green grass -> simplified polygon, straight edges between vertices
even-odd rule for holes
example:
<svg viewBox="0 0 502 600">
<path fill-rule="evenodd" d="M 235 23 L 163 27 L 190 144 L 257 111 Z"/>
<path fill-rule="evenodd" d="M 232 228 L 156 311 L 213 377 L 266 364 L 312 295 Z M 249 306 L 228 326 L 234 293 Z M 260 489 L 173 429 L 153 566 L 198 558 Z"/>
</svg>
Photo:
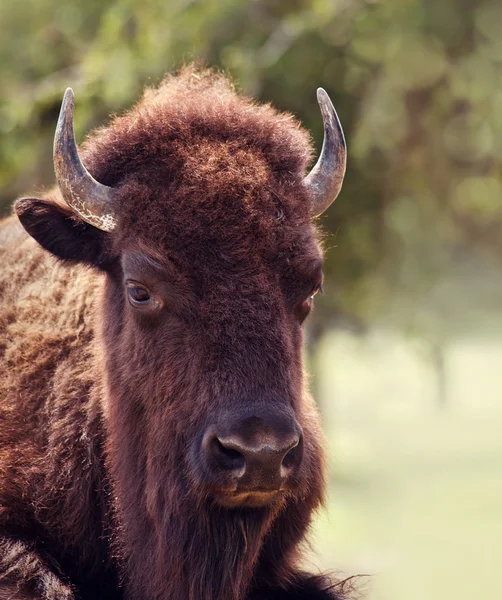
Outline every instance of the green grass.
<svg viewBox="0 0 502 600">
<path fill-rule="evenodd" d="M 402 340 L 379 336 L 362 342 L 340 333 L 326 340 L 317 366 L 321 376 L 318 384 L 331 457 L 329 503 L 326 511 L 318 516 L 311 539 L 315 552 L 308 561 L 324 569 L 334 569 L 342 576 L 357 573 L 373 574 L 363 585 L 371 600 L 470 600 L 483 597 L 502 598 L 502 577 L 499 571 L 502 558 L 502 365 L 502 341 L 462 341 L 447 351 L 448 408 L 442 412 L 437 408 L 434 371 Z"/>
</svg>

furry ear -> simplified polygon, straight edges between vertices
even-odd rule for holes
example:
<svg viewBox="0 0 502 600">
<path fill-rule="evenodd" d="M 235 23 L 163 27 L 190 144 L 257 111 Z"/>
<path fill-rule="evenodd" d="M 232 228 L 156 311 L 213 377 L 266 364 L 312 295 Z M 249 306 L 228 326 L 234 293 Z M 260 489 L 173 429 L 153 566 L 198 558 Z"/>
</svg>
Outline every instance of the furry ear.
<svg viewBox="0 0 502 600">
<path fill-rule="evenodd" d="M 105 233 L 98 229 L 86 223 L 68 209 L 51 201 L 34 198 L 22 198 L 16 201 L 14 208 L 21 223 L 29 235 L 35 239 L 42 247 L 60 259 L 71 262 L 84 263 L 104 268 L 105 264 Z"/>
</svg>

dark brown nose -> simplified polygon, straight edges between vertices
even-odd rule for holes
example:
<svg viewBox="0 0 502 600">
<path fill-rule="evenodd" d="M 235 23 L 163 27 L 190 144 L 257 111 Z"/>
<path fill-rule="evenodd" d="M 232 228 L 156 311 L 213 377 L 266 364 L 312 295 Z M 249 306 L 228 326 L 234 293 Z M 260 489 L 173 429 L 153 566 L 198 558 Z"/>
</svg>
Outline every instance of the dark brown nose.
<svg viewBox="0 0 502 600">
<path fill-rule="evenodd" d="M 226 479 L 232 482 L 237 491 L 277 491 L 283 487 L 292 473 L 298 466 L 302 457 L 301 429 L 295 421 L 291 420 L 268 423 L 258 417 L 251 417 L 231 427 L 209 428 L 204 437 L 203 444 L 203 451 L 216 480 L 220 480 L 222 475 L 226 475 Z"/>
</svg>

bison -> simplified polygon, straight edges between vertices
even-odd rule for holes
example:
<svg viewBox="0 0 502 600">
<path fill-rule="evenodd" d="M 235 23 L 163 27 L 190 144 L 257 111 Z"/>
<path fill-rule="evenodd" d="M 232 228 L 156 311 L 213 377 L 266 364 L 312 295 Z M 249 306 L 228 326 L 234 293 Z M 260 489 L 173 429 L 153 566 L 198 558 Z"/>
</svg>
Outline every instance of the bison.
<svg viewBox="0 0 502 600">
<path fill-rule="evenodd" d="M 224 75 L 188 67 L 145 92 L 137 106 L 90 135 L 78 154 L 73 131 L 74 95 L 69 88 L 64 97 L 54 142 L 54 163 L 58 187 L 41 198 L 21 198 L 15 204 L 15 213 L 0 224 L 0 599 L 88 600 L 247 600 L 340 599 L 344 589 L 326 576 L 302 572 L 300 547 L 314 512 L 323 501 L 325 468 L 318 415 L 306 388 L 302 364 L 302 325 L 322 284 L 322 249 L 314 220 L 337 198 L 344 176 L 346 155 L 343 133 L 326 91 L 317 91 L 326 134 L 320 158 L 308 176 L 304 176 L 312 153 L 309 136 L 292 117 L 239 95 Z"/>
</svg>

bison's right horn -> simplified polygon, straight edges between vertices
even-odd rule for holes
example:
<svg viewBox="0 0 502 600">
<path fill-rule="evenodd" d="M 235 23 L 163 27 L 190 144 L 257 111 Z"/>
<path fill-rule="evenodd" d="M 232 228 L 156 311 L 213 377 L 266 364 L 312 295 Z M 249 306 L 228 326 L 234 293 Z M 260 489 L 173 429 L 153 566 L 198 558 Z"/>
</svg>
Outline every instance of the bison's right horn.
<svg viewBox="0 0 502 600">
<path fill-rule="evenodd" d="M 73 123 L 74 107 L 74 96 L 72 88 L 68 88 L 65 92 L 57 126 L 54 142 L 54 168 L 58 184 L 64 200 L 74 212 L 91 225 L 101 230 L 109 232 L 115 228 L 117 220 L 114 204 L 115 190 L 96 181 L 86 169 L 80 160 L 75 140 Z"/>
</svg>

